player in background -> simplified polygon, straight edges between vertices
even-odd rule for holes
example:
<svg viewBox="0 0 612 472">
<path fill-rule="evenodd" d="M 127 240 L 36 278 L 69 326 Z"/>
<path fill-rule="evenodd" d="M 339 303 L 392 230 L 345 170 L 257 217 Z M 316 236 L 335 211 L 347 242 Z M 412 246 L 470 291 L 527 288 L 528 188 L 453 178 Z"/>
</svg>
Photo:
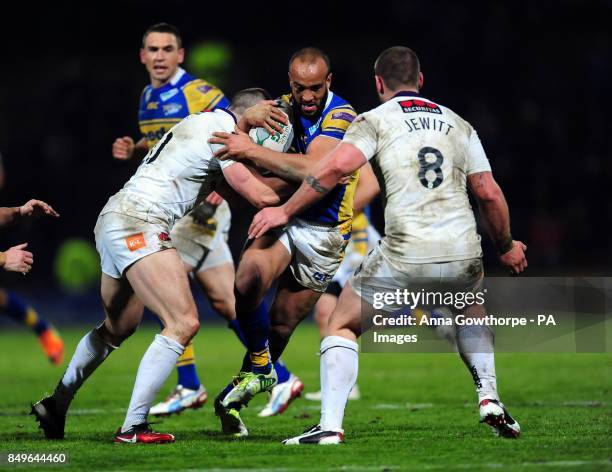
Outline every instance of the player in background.
<svg viewBox="0 0 612 472">
<path fill-rule="evenodd" d="M 111 150 L 116 159 L 141 159 L 169 129 L 190 114 L 229 106 L 229 102 L 221 90 L 206 81 L 193 77 L 180 67 L 184 59 L 184 50 L 179 30 L 172 25 L 160 22 L 148 28 L 143 35 L 140 59 L 147 69 L 150 81 L 141 94 L 139 109 L 139 125 L 142 136 L 136 143 L 129 135 L 116 139 Z M 218 195 L 213 194 L 177 224 L 171 235 L 187 269 L 207 296 L 213 308 L 228 322 L 228 326 L 241 336 L 235 317 L 233 286 L 235 272 L 232 257 L 222 231 L 228 231 L 231 224 L 231 214 L 228 206 Z M 177 362 L 177 383 L 165 400 L 151 407 L 151 415 L 162 416 L 180 412 L 187 408 L 199 408 L 207 401 L 208 394 L 198 375 L 193 346 L 191 342 Z"/>
<path fill-rule="evenodd" d="M 32 330 L 36 336 L 46 356 L 53 364 L 58 365 L 63 362 L 64 352 L 64 344 L 59 334 L 50 323 L 38 315 L 37 311 L 19 296 L 13 292 L 0 288 L 0 312 L 17 322 L 23 324 Z M 52 207 L 40 200 L 31 200 L 19 207 L 9 208 L 0 208 L 0 227 L 11 224 L 25 217 L 44 215 L 55 217 L 59 216 Z M 23 243 L 0 253 L 0 267 L 7 271 L 20 272 L 25 275 L 30 271 L 33 263 L 33 254 L 26 250 L 28 243 Z M 0 174 L 4 183 L 4 172 L 1 160 L 0 161 Z"/>
<path fill-rule="evenodd" d="M 355 340 L 362 334 L 361 299 L 372 305 L 373 294 L 409 287 L 416 288 L 423 277 L 441 280 L 441 289 L 467 292 L 481 290 L 483 276 L 481 247 L 475 219 L 467 194 L 468 188 L 479 204 L 480 213 L 499 254 L 500 263 L 516 275 L 527 267 L 524 244 L 511 237 L 508 208 L 503 193 L 493 178 L 490 165 L 476 132 L 472 126 L 452 111 L 420 95 L 423 79 L 416 54 L 408 48 L 396 46 L 382 52 L 375 63 L 375 83 L 382 105 L 357 117 L 346 134 L 342 144 L 324 159 L 290 199 L 281 206 L 264 210 L 256 215 L 249 230 L 249 236 L 259 238 L 272 228 L 287 224 L 292 217 L 324 198 L 339 180 L 373 159 L 385 198 L 385 236 L 344 288 L 329 323 L 326 336 L 321 343 L 321 372 L 322 394 L 321 423 L 301 435 L 284 441 L 285 444 L 337 444 L 344 441 L 342 423 L 348 395 L 357 378 L 358 362 L 358 345 Z M 456 334 L 457 348 L 476 385 L 481 421 L 489 424 L 496 434 L 506 437 L 517 437 L 520 433 L 519 424 L 513 419 L 499 399 L 495 372 L 493 334 L 488 325 L 460 326 Z M 462 312 L 471 317 L 485 316 L 484 305 L 472 305 Z M 391 313 L 400 307 L 396 305 L 384 308 Z"/>
<path fill-rule="evenodd" d="M 359 176 L 357 172 L 333 190 L 321 204 L 299 215 L 283 231 L 251 242 L 242 254 L 236 273 L 236 313 L 242 330 L 246 337 L 249 354 L 245 357 L 236 385 L 230 384 L 215 398 L 215 409 L 221 420 L 223 432 L 243 437 L 249 433 L 240 418 L 239 411 L 257 393 L 272 390 L 278 381 L 283 387 L 276 390 L 267 407 L 272 414 L 282 412 L 303 389 L 303 383 L 295 376 L 279 380 L 272 363 L 279 359 L 297 325 L 308 315 L 329 284 L 339 266 L 351 232 L 353 197 Z M 329 58 L 320 49 L 304 48 L 294 53 L 289 62 L 289 79 L 291 93 L 282 97 L 282 101 L 290 105 L 294 116 L 294 153 L 282 153 L 267 149 L 254 143 L 246 133 L 216 133 L 211 142 L 225 146 L 215 154 L 223 159 L 246 159 L 288 181 L 301 182 L 315 164 L 335 147 L 356 115 L 351 105 L 330 90 L 332 77 Z M 264 300 L 264 295 L 277 279 L 278 288 L 270 309 Z"/>
<path fill-rule="evenodd" d="M 128 410 L 123 425 L 115 434 L 115 443 L 159 443 L 174 442 L 174 435 L 152 431 L 147 418 L 153 400 L 187 346 L 199 329 L 198 315 L 183 263 L 169 237 L 174 222 L 190 211 L 198 199 L 207 196 L 223 179 L 256 208 L 281 202 L 279 192 L 287 190 L 286 183 L 275 177 L 265 178 L 240 163 L 220 161 L 213 157 L 214 147 L 207 143 L 213 131 L 232 131 L 247 108 L 267 98 L 267 93 L 261 89 L 246 89 L 236 94 L 230 108 L 190 115 L 172 128 L 145 157 L 132 177 L 118 193 L 111 197 L 99 215 L 95 229 L 96 245 L 101 257 L 101 297 L 106 316 L 103 322 L 83 337 L 54 393 L 34 405 L 32 411 L 48 439 L 63 439 L 66 414 L 76 392 L 107 356 L 137 329 L 146 306 L 162 320 L 164 328 L 154 339 L 141 360 Z"/>
</svg>

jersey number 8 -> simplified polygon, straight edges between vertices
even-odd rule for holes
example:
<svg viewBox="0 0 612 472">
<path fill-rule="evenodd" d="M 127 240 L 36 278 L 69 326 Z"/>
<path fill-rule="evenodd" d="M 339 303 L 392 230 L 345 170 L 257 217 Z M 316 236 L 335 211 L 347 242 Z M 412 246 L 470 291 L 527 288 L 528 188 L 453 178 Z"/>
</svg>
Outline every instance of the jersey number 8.
<svg viewBox="0 0 612 472">
<path fill-rule="evenodd" d="M 441 167 L 444 160 L 442 153 L 439 150 L 432 147 L 424 147 L 418 152 L 419 166 L 419 171 L 418 176 L 422 185 L 429 189 L 437 188 L 442 182 L 444 178 Z M 427 160 L 427 155 L 432 153 L 435 157 L 435 161 L 432 162 Z"/>
</svg>

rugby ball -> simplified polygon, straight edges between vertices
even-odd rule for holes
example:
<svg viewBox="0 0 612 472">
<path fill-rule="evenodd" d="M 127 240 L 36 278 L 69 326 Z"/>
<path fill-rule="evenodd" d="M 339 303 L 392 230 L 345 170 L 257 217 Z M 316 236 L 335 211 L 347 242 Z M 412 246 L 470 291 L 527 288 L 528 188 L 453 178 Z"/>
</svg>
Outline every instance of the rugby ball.
<svg viewBox="0 0 612 472">
<path fill-rule="evenodd" d="M 257 144 L 279 152 L 287 152 L 291 147 L 294 135 L 293 127 L 289 115 L 282 108 L 284 107 L 279 107 L 285 116 L 287 116 L 289 124 L 285 125 L 282 125 L 282 132 L 276 132 L 273 134 L 268 133 L 265 128 L 260 127 L 252 128 L 249 132 L 250 138 Z"/>
</svg>

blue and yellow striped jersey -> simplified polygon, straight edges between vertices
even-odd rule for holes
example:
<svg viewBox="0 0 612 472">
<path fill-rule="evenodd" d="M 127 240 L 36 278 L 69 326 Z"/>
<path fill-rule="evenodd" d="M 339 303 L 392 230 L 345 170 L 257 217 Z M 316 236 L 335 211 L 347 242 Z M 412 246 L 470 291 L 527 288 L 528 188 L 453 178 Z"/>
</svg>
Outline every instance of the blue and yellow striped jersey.
<svg viewBox="0 0 612 472">
<path fill-rule="evenodd" d="M 146 86 L 141 95 L 139 110 L 139 126 L 142 134 L 147 140 L 148 147 L 152 148 L 170 128 L 192 113 L 230 107 L 230 103 L 221 90 L 206 81 L 193 77 L 180 67 L 178 71 L 170 82 L 158 88 L 154 88 L 150 85 Z"/>
<path fill-rule="evenodd" d="M 297 107 L 293 103 L 292 94 L 285 95 L 281 98 L 294 106 L 294 148 L 298 153 L 306 153 L 309 144 L 318 136 L 326 136 L 341 140 L 349 126 L 356 116 L 356 112 L 348 102 L 334 93 L 329 91 L 323 111 L 319 116 L 311 119 L 301 116 Z M 359 175 L 357 170 L 351 177 L 348 183 L 340 184 L 318 203 L 298 216 L 310 222 L 328 225 L 338 225 L 347 240 L 350 236 L 354 195 Z"/>
</svg>

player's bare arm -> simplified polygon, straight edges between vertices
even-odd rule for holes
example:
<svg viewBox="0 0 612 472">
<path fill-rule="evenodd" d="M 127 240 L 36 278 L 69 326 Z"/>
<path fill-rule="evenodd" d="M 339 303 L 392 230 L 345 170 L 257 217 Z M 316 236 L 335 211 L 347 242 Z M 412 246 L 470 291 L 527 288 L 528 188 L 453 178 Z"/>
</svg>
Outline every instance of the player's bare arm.
<svg viewBox="0 0 612 472">
<path fill-rule="evenodd" d="M 284 204 L 278 207 L 264 209 L 256 214 L 249 229 L 249 238 L 255 238 L 260 237 L 270 229 L 284 225 L 293 217 L 320 200 L 344 178 L 351 174 L 368 162 L 362 152 L 352 144 L 342 143 L 316 164 L 312 174 L 307 175 L 302 184 L 289 200 Z"/>
<path fill-rule="evenodd" d="M 230 186 L 247 200 L 250 204 L 259 209 L 273 205 L 277 205 L 281 202 L 281 198 L 274 188 L 274 182 L 270 181 L 270 185 L 263 179 L 257 179 L 247 167 L 240 163 L 236 163 L 222 170 L 225 179 Z"/>
<path fill-rule="evenodd" d="M 112 154 L 115 159 L 122 160 L 129 160 L 133 158 L 139 161 L 145 156 L 148 151 L 148 147 L 146 138 L 141 138 L 136 144 L 130 136 L 125 136 L 116 139 L 112 146 Z"/>
<path fill-rule="evenodd" d="M 49 205 L 43 201 L 39 200 L 33 199 L 27 202 L 23 205 L 19 207 L 6 207 L 0 208 L 0 227 L 14 222 L 23 217 L 36 217 L 44 215 L 55 217 L 59 217 L 59 214 Z"/>
<path fill-rule="evenodd" d="M 524 252 L 528 247 L 520 241 L 513 240 L 510 231 L 509 209 L 502 190 L 494 179 L 492 173 L 487 171 L 475 173 L 468 176 L 468 187 L 478 202 L 480 212 L 485 226 L 498 252 L 502 264 L 516 274 L 524 271 L 527 266 L 527 262 Z"/>
<path fill-rule="evenodd" d="M 264 168 L 285 179 L 300 182 L 311 173 L 318 162 L 335 148 L 340 143 L 337 139 L 325 136 L 317 136 L 308 147 L 306 154 L 294 154 L 277 152 L 254 143 L 247 134 L 237 130 L 237 134 L 223 133 L 214 133 L 215 138 L 210 139 L 211 143 L 220 144 L 225 146 L 218 150 L 215 156 L 222 160 L 228 159 L 243 160 L 249 160 L 256 165 Z"/>
</svg>

